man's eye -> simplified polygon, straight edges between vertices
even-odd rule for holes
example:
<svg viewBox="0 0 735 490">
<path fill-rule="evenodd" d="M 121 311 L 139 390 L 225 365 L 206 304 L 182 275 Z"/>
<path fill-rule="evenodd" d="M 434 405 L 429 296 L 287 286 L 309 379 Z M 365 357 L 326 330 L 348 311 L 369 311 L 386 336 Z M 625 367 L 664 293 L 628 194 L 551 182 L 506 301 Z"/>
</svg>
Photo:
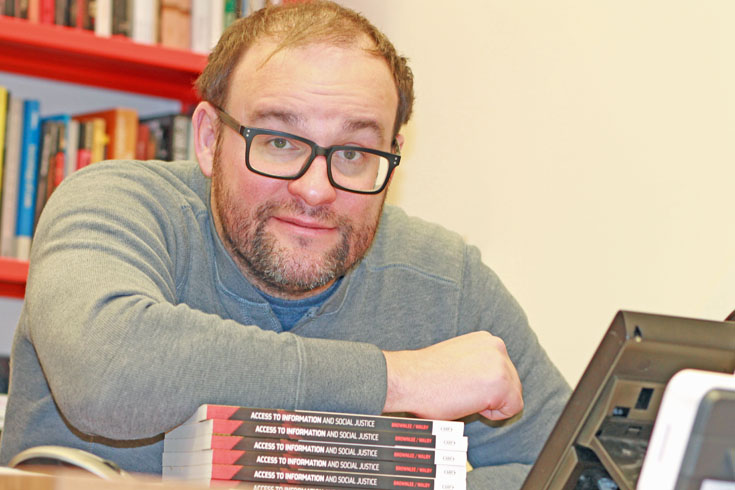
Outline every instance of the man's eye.
<svg viewBox="0 0 735 490">
<path fill-rule="evenodd" d="M 283 138 L 273 138 L 270 143 L 273 147 L 277 149 L 284 149 L 289 147 L 290 143 L 287 139 Z"/>
</svg>

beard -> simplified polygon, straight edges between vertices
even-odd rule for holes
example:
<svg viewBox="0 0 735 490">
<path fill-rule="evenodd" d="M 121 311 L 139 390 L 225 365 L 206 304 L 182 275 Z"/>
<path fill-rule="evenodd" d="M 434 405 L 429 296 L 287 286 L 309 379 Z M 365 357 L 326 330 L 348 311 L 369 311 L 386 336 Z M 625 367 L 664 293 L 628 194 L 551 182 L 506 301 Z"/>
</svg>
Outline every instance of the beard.
<svg viewBox="0 0 735 490">
<path fill-rule="evenodd" d="M 379 211 L 372 220 L 359 226 L 349 217 L 339 215 L 327 206 L 310 207 L 296 197 L 289 200 L 269 200 L 250 210 L 243 208 L 242 203 L 226 184 L 221 168 L 219 144 L 215 152 L 212 176 L 212 186 L 223 239 L 225 245 L 245 276 L 258 288 L 271 295 L 293 298 L 307 296 L 312 291 L 327 285 L 345 274 L 362 259 L 372 243 L 384 202 L 383 198 Z M 303 237 L 296 237 L 291 245 L 282 243 L 267 227 L 272 216 L 283 215 L 308 217 L 337 228 L 338 234 L 337 244 L 317 255 L 309 248 L 313 240 Z"/>
</svg>

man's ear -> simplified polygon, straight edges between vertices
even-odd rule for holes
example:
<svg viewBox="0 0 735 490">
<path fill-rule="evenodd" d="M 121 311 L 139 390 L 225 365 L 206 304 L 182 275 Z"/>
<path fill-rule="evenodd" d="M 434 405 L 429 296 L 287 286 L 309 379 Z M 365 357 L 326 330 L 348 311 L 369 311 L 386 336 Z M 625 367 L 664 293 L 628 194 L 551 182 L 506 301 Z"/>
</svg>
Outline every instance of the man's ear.
<svg viewBox="0 0 735 490">
<path fill-rule="evenodd" d="M 217 112 L 213 105 L 208 102 L 204 101 L 198 104 L 192 116 L 192 126 L 194 133 L 194 145 L 200 168 L 204 175 L 211 178 L 214 158 L 216 150 L 218 121 Z"/>
<path fill-rule="evenodd" d="M 404 136 L 400 133 L 395 136 L 395 139 L 398 144 L 399 148 L 399 152 L 401 152 L 404 144 Z"/>
</svg>

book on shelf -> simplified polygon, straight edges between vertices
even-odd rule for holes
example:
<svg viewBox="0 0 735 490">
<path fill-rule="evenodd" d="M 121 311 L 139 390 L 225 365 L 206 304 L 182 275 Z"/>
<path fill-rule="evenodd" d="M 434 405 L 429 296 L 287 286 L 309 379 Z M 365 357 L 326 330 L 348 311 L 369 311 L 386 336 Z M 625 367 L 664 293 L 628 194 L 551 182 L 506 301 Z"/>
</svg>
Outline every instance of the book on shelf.
<svg viewBox="0 0 735 490">
<path fill-rule="evenodd" d="M 74 119 L 83 122 L 99 119 L 104 120 L 104 132 L 106 136 L 107 144 L 107 151 L 102 155 L 93 152 L 93 161 L 100 161 L 96 159 L 101 156 L 101 159 L 135 159 L 138 130 L 138 114 L 136 110 L 127 108 L 117 107 L 110 109 L 74 115 Z"/>
<path fill-rule="evenodd" d="M 252 466 L 210 464 L 193 466 L 164 466 L 162 473 L 163 479 L 182 479 L 194 483 L 206 484 L 218 481 L 236 484 L 241 481 L 298 485 L 304 484 L 344 488 L 352 488 L 386 490 L 413 488 L 428 490 L 466 490 L 466 478 L 430 478 L 318 470 L 302 470 L 297 467 L 256 465 Z"/>
<path fill-rule="evenodd" d="M 22 141 L 22 133 L 24 109 L 24 100 L 11 94 L 9 96 L 6 123 L 5 154 L 3 169 L 2 195 L 0 219 L 0 256 L 11 257 L 16 257 L 16 229 L 18 202 L 18 195 L 20 179 L 20 164 Z"/>
<path fill-rule="evenodd" d="M 147 126 L 149 130 L 148 137 L 148 144 L 147 159 L 155 159 L 167 161 L 184 160 L 190 158 L 190 142 L 191 118 L 184 114 L 167 114 L 163 115 L 140 118 L 139 124 Z"/>
<path fill-rule="evenodd" d="M 8 108 L 9 98 L 9 92 L 6 87 L 0 85 L 0 197 L 2 192 L 2 182 L 3 170 L 5 155 L 5 147 L 6 125 Z"/>
<path fill-rule="evenodd" d="M 189 50 L 191 46 L 191 0 L 160 0 L 159 19 L 159 41 L 161 45 L 172 48 Z"/>
<path fill-rule="evenodd" d="M 49 194 L 49 187 L 53 187 L 53 173 L 56 165 L 55 161 L 59 146 L 60 123 L 54 120 L 50 120 L 42 118 L 40 122 L 41 127 L 40 154 L 38 164 L 36 187 L 36 197 L 34 213 L 34 230 Z"/>
<path fill-rule="evenodd" d="M 285 439 L 250 437 L 212 434 L 193 438 L 174 439 L 169 437 L 164 437 L 164 453 L 189 452 L 217 450 L 223 450 L 243 452 L 279 453 L 286 452 L 299 455 L 321 457 L 334 457 L 372 461 L 394 461 L 412 465 L 418 464 L 465 467 L 467 462 L 467 455 L 465 451 L 424 449 L 352 444 L 343 444 L 320 441 L 297 441 Z"/>
<path fill-rule="evenodd" d="M 112 0 L 94 0 L 94 31 L 97 36 L 104 37 L 110 37 L 112 34 Z"/>
<path fill-rule="evenodd" d="M 154 0 L 142 1 L 138 0 L 133 2 L 132 6 L 128 7 L 131 9 L 131 31 L 130 36 L 133 41 L 144 44 L 155 44 L 157 40 L 157 30 L 158 8 L 159 10 L 158 0 Z"/>
<path fill-rule="evenodd" d="M 16 230 L 16 257 L 22 260 L 29 260 L 31 240 L 34 227 L 35 209 L 38 169 L 38 154 L 40 138 L 40 102 L 35 99 L 28 99 L 24 101 L 23 116 L 23 127 L 21 145 L 20 174 Z"/>
</svg>

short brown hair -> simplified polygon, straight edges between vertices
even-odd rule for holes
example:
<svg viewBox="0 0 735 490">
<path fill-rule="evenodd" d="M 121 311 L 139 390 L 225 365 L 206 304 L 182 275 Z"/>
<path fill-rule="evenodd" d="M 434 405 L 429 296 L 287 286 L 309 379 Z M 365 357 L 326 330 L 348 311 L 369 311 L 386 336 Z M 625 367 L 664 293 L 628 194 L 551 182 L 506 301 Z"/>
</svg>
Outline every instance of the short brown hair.
<svg viewBox="0 0 735 490">
<path fill-rule="evenodd" d="M 385 59 L 393 75 L 398 93 L 398 104 L 393 135 L 408 121 L 411 116 L 414 98 L 413 89 L 413 76 L 405 57 L 399 55 L 388 38 L 360 14 L 330 1 L 316 0 L 300 3 L 266 7 L 236 21 L 224 31 L 217 45 L 209 56 L 207 65 L 195 83 L 201 99 L 223 108 L 229 94 L 230 80 L 232 72 L 249 47 L 261 39 L 268 38 L 280 41 L 274 53 L 285 48 L 323 42 L 339 46 L 353 46 L 366 36 L 374 45 L 368 52 Z"/>
</svg>

